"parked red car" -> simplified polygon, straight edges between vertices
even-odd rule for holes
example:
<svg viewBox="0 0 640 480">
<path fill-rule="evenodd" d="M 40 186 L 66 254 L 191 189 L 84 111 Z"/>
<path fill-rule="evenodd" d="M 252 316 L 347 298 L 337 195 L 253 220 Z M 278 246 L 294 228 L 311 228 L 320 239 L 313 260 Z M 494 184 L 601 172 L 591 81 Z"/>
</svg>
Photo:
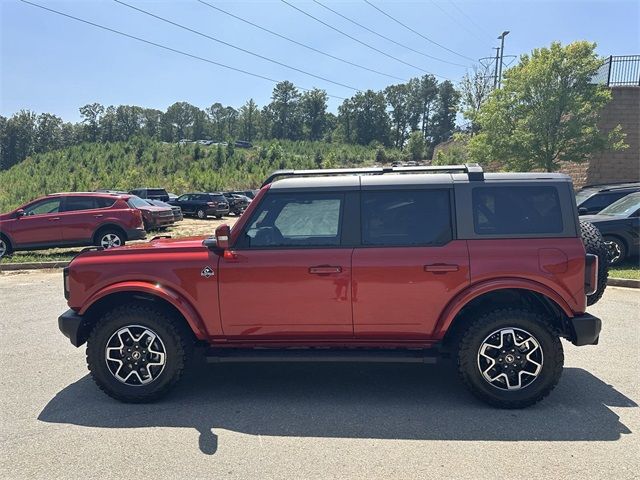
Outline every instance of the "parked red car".
<svg viewBox="0 0 640 480">
<path fill-rule="evenodd" d="M 115 195 L 104 193 L 57 193 L 36 199 L 6 214 L 0 215 L 0 258 L 17 250 L 32 250 L 56 247 L 68 247 L 88 245 L 97 245 L 106 248 L 123 245 L 126 241 L 146 238 L 141 212 L 127 203 L 132 195 Z"/>
<path fill-rule="evenodd" d="M 274 173 L 232 229 L 221 224 L 212 238 L 163 239 L 108 251 L 88 251 L 76 257 L 64 271 L 64 290 L 70 309 L 59 317 L 59 328 L 75 347 L 87 343 L 87 365 L 98 386 L 112 397 L 129 402 L 153 401 L 167 393 L 183 374 L 195 347 L 206 346 L 205 356 L 212 362 L 262 361 L 319 361 L 434 362 L 441 354 L 455 358 L 462 381 L 479 398 L 498 407 L 519 408 L 531 405 L 548 395 L 559 381 L 563 366 L 562 336 L 577 346 L 598 344 L 602 321 L 585 310 L 602 296 L 606 283 L 606 247 L 594 226 L 580 223 L 570 178 L 560 174 L 484 174 L 478 165 L 327 170 L 282 171 Z"/>
<path fill-rule="evenodd" d="M 162 229 L 174 224 L 174 214 L 172 208 L 168 205 L 165 207 L 152 204 L 148 200 L 144 200 L 136 196 L 131 196 L 127 202 L 130 206 L 138 209 L 142 214 L 144 229 L 147 231 Z"/>
</svg>

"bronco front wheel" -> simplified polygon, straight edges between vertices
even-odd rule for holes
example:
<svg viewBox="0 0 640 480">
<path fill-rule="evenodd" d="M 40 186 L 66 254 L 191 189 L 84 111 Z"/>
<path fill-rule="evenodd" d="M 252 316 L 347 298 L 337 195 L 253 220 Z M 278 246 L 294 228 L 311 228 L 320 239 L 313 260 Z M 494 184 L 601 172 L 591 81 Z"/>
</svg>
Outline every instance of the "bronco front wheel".
<svg viewBox="0 0 640 480">
<path fill-rule="evenodd" d="M 87 365 L 97 386 L 110 396 L 120 401 L 137 403 L 157 400 L 167 393 L 181 377 L 193 344 L 186 332 L 182 331 L 177 320 L 168 312 L 151 304 L 135 303 L 119 306 L 102 316 L 92 331 L 87 343 Z"/>
<path fill-rule="evenodd" d="M 492 405 L 502 408 L 521 408 L 534 404 L 549 394 L 558 382 L 562 371 L 564 360 L 562 346 L 552 327 L 544 316 L 536 312 L 518 309 L 504 309 L 487 313 L 468 325 L 462 335 L 458 348 L 458 370 L 463 382 L 475 396 Z"/>
</svg>

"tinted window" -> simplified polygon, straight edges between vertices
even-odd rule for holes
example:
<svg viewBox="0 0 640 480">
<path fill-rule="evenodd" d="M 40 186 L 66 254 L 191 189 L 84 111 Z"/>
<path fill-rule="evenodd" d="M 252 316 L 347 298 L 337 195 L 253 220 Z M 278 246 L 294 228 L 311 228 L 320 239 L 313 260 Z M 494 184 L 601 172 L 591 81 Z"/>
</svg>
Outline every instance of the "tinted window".
<svg viewBox="0 0 640 480">
<path fill-rule="evenodd" d="M 138 197 L 131 197 L 127 202 L 130 207 L 135 208 L 145 208 L 149 206 L 147 202 L 142 199 Z"/>
<path fill-rule="evenodd" d="M 181 202 L 184 201 L 189 201 L 191 199 L 191 195 L 187 194 L 186 194 L 177 198 L 176 200 Z"/>
<path fill-rule="evenodd" d="M 95 198 L 91 197 L 66 197 L 64 205 L 64 211 L 76 211 L 93 209 L 97 208 L 97 203 Z"/>
<path fill-rule="evenodd" d="M 363 191 L 361 216 L 362 228 L 362 244 L 367 245 L 407 246 L 418 245 L 443 245 L 452 239 L 452 235 L 449 190 L 439 189 L 433 190 Z"/>
<path fill-rule="evenodd" d="M 557 190 L 553 187 L 523 187 L 482 187 L 473 189 L 473 204 L 474 228 L 476 233 L 481 235 L 536 234 L 546 234 L 561 233 L 563 229 L 562 214 Z"/>
<path fill-rule="evenodd" d="M 226 203 L 227 201 L 224 195 L 210 195 L 209 197 L 209 201 Z"/>
<path fill-rule="evenodd" d="M 338 246 L 340 242 L 340 232 L 341 214 L 344 198 L 343 194 L 316 194 L 311 193 L 294 195 L 276 194 L 264 199 L 241 240 L 241 245 L 247 247 L 307 247 Z"/>
<path fill-rule="evenodd" d="M 112 207 L 116 200 L 115 198 L 97 198 L 95 199 L 97 207 L 98 208 L 107 208 Z"/>
<path fill-rule="evenodd" d="M 627 192 L 610 193 L 606 193 L 598 194 L 590 198 L 580 206 L 586 208 L 591 211 L 599 211 L 612 204 L 613 203 L 629 194 L 628 190 Z"/>
<path fill-rule="evenodd" d="M 53 199 L 47 199 L 32 205 L 25 209 L 25 215 L 39 215 L 44 214 L 55 213 L 59 212 L 60 208 L 61 198 L 55 198 Z"/>
</svg>

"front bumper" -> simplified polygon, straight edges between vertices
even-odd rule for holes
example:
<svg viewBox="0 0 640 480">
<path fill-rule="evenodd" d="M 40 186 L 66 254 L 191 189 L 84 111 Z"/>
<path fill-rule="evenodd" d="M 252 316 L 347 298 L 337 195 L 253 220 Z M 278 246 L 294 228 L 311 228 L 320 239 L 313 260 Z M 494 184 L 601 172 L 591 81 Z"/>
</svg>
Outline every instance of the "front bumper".
<svg viewBox="0 0 640 480">
<path fill-rule="evenodd" d="M 71 344 L 78 348 L 86 342 L 89 327 L 83 316 L 78 315 L 74 310 L 70 309 L 59 316 L 58 321 L 59 330 L 70 340 Z"/>
<path fill-rule="evenodd" d="M 569 319 L 570 324 L 571 323 L 574 335 L 572 339 L 572 343 L 577 346 L 592 345 L 598 344 L 598 342 L 602 324 L 601 319 L 585 312 L 584 314 Z"/>
<path fill-rule="evenodd" d="M 134 229 L 128 229 L 126 230 L 127 240 L 131 241 L 132 240 L 146 239 L 146 231 L 142 228 L 136 228 Z"/>
</svg>

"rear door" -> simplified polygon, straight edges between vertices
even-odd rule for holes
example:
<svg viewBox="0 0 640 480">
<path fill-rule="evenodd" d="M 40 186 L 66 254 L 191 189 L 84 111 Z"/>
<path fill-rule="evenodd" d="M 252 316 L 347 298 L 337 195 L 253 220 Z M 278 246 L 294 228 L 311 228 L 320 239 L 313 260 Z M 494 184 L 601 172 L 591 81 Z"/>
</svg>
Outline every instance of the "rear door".
<svg viewBox="0 0 640 480">
<path fill-rule="evenodd" d="M 233 249 L 233 255 L 221 257 L 219 265 L 219 282 L 221 313 L 224 333 L 232 337 L 254 337 L 264 339 L 333 339 L 353 336 L 351 301 L 351 261 L 352 247 L 344 247 L 345 204 L 346 192 L 330 193 L 296 192 L 268 194 L 253 214 Z"/>
<path fill-rule="evenodd" d="M 19 246 L 42 245 L 50 244 L 52 245 L 59 244 L 62 240 L 62 230 L 60 224 L 60 213 L 61 197 L 52 197 L 31 204 L 24 208 L 25 215 L 16 219 L 13 224 L 12 237 L 13 241 Z"/>
<path fill-rule="evenodd" d="M 62 237 L 65 242 L 82 242 L 89 241 L 92 237 L 104 214 L 105 213 L 98 208 L 106 205 L 106 200 L 101 198 L 86 196 L 68 196 L 63 201 L 60 216 L 60 224 L 62 228 Z M 112 205 L 115 201 L 115 197 L 111 202 Z"/>
<path fill-rule="evenodd" d="M 361 224 L 362 246 L 354 250 L 352 261 L 353 277 L 353 303 L 354 331 L 356 338 L 412 340 L 427 340 L 432 337 L 439 315 L 453 296 L 469 284 L 469 259 L 466 241 L 456 240 L 453 225 L 453 193 L 450 185 L 424 185 L 387 190 L 377 188 L 375 182 L 363 177 L 361 197 Z"/>
</svg>

